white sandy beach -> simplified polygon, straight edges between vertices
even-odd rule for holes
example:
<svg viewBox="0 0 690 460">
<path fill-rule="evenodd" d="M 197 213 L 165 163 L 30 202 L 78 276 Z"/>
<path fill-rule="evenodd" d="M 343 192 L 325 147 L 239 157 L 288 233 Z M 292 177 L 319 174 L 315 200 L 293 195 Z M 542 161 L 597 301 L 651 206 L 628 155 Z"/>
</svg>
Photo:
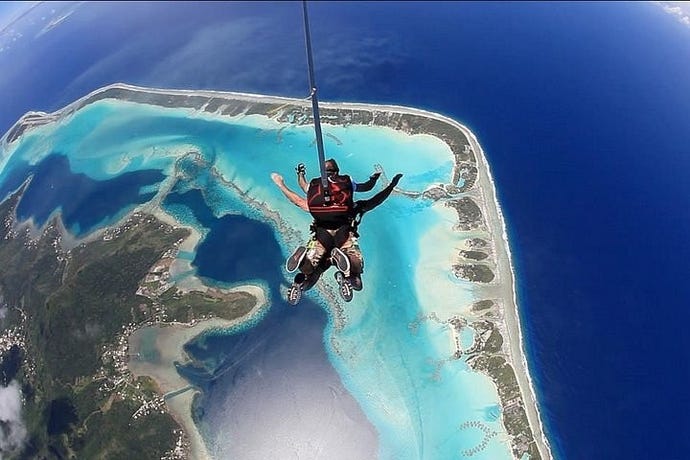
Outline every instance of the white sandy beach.
<svg viewBox="0 0 690 460">
<path fill-rule="evenodd" d="M 524 399 L 526 412 L 539 450 L 543 458 L 548 459 L 552 458 L 550 446 L 544 432 L 532 381 L 528 369 L 523 346 L 523 338 L 518 314 L 517 295 L 515 285 L 515 275 L 513 268 L 507 234 L 506 225 L 496 194 L 495 187 L 485 155 L 475 135 L 466 127 L 450 119 L 438 116 L 456 126 L 465 133 L 480 163 L 478 167 L 479 172 L 478 181 L 479 186 L 484 196 L 483 210 L 487 215 L 487 221 L 490 225 L 497 256 L 500 284 L 500 296 L 504 301 L 504 327 L 507 334 L 505 338 L 509 348 L 510 359 Z"/>
</svg>

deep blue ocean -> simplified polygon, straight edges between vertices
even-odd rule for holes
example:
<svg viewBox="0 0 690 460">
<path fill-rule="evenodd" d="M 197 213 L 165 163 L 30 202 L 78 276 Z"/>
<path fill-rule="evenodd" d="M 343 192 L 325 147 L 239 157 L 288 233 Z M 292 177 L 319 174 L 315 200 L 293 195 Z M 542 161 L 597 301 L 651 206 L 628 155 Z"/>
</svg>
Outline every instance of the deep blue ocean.
<svg viewBox="0 0 690 460">
<path fill-rule="evenodd" d="M 430 110 L 456 119 L 474 130 L 487 156 L 507 223 L 517 278 L 520 311 L 530 367 L 548 437 L 557 459 L 686 459 L 690 450 L 690 337 L 685 330 L 690 320 L 690 242 L 690 30 L 652 3 L 583 3 L 317 2 L 309 6 L 320 100 L 397 104 Z M 25 23 L 25 34 L 0 52 L 0 131 L 4 132 L 27 110 L 53 111 L 97 88 L 117 81 L 144 86 L 226 90 L 306 98 L 307 78 L 300 3 L 207 3 L 83 4 L 54 28 L 39 36 L 41 11 L 35 11 L 37 24 Z M 68 12 L 70 4 L 58 3 L 39 7 Z M 0 33 L 4 45 L 9 31 Z"/>
</svg>

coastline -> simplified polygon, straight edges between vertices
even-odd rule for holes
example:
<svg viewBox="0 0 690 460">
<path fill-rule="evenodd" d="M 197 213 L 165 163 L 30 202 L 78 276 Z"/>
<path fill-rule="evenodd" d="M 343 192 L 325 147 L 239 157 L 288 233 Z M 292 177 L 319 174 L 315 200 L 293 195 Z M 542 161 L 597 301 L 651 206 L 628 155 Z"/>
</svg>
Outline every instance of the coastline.
<svg viewBox="0 0 690 460">
<path fill-rule="evenodd" d="M 500 296 L 509 303 L 503 310 L 505 315 L 504 324 L 510 346 L 509 355 L 523 398 L 527 399 L 524 406 L 542 458 L 552 459 L 551 448 L 544 432 L 533 383 L 529 372 L 524 349 L 522 329 L 520 325 L 515 276 L 507 233 L 506 223 L 497 198 L 495 184 L 491 175 L 489 165 L 481 146 L 473 132 L 463 124 L 440 114 L 419 109 L 390 105 L 374 105 L 358 103 L 319 103 L 324 107 L 369 110 L 382 110 L 404 113 L 437 119 L 454 126 L 468 138 L 474 152 L 479 158 L 482 167 L 478 169 L 478 182 L 481 193 L 485 195 L 484 210 L 490 214 L 488 220 L 492 239 L 496 249 L 500 283 L 508 284 L 499 288 L 504 295 Z"/>
<path fill-rule="evenodd" d="M 190 360 L 184 350 L 184 345 L 199 335 L 214 329 L 227 329 L 247 321 L 263 309 L 267 304 L 266 296 L 259 286 L 247 285 L 227 290 L 248 292 L 258 300 L 249 314 L 235 320 L 228 320 L 215 318 L 199 321 L 193 324 L 181 323 L 168 323 L 149 325 L 134 331 L 128 338 L 130 359 L 127 364 L 130 371 L 135 377 L 146 376 L 153 379 L 165 401 L 166 406 L 173 417 L 182 427 L 190 441 L 190 459 L 210 459 L 206 445 L 192 418 L 192 403 L 197 390 L 176 371 L 175 363 L 184 364 Z M 153 350 L 148 349 L 143 337 L 148 334 L 154 334 Z M 152 350 L 156 356 L 154 361 L 139 358 L 150 354 Z"/>
<path fill-rule="evenodd" d="M 480 174 L 480 182 L 484 175 L 488 186 L 483 189 L 489 192 L 495 207 L 488 206 L 487 210 L 496 212 L 492 222 L 500 222 L 500 238 L 494 238 L 494 242 L 500 252 L 506 254 L 507 259 L 501 268 L 504 280 L 508 280 L 509 286 L 504 287 L 504 291 L 510 295 L 511 305 L 503 309 L 506 316 L 506 331 L 509 337 L 510 349 L 510 355 L 523 397 L 529 399 L 529 403 L 525 404 L 526 412 L 540 452 L 544 458 L 552 459 L 551 448 L 544 431 L 533 382 L 529 372 L 524 345 L 524 338 L 520 323 L 517 298 L 516 279 L 507 232 L 507 226 L 497 198 L 495 184 L 490 172 L 490 168 L 483 151 L 475 135 L 464 126 L 458 123 L 459 129 L 463 130 L 479 154 L 480 160 L 483 164 L 485 174 Z"/>
<path fill-rule="evenodd" d="M 519 318 L 515 279 L 505 221 L 497 199 L 495 187 L 485 155 L 475 135 L 465 126 L 443 115 L 419 109 L 392 105 L 378 105 L 358 103 L 335 103 L 321 102 L 323 124 L 332 123 L 329 112 L 366 112 L 371 116 L 369 124 L 387 126 L 416 134 L 398 115 L 406 115 L 433 120 L 452 126 L 465 136 L 470 146 L 470 151 L 455 155 L 455 171 L 451 184 L 455 185 L 464 168 L 475 166 L 474 176 L 464 181 L 459 194 L 480 199 L 479 208 L 487 215 L 484 224 L 493 244 L 496 279 L 488 283 L 485 292 L 501 299 L 499 307 L 502 318 L 496 326 L 510 343 L 505 355 L 515 374 L 530 428 L 539 452 L 543 458 L 551 458 L 550 447 L 544 432 L 532 380 L 528 370 Z M 270 113 L 279 113 L 278 117 L 284 116 L 285 108 L 310 110 L 308 100 L 245 93 L 187 90 L 160 90 L 120 84 L 115 84 L 97 90 L 54 113 L 31 112 L 18 121 L 2 138 L 2 142 L 10 143 L 27 129 L 49 122 L 78 110 L 85 105 L 107 97 L 109 93 L 137 95 L 131 99 L 138 103 L 142 97 L 144 102 L 169 107 L 187 107 L 221 116 L 258 115 L 274 118 Z M 172 373 L 177 375 L 171 363 L 186 360 L 182 346 L 194 336 L 214 326 L 205 321 L 192 327 L 177 325 L 171 328 L 181 328 L 179 334 L 170 332 L 163 333 L 166 349 L 175 350 L 164 356 Z M 179 380 L 164 371 L 159 377 L 161 389 L 172 388 L 164 393 L 181 389 Z M 178 414 L 189 426 L 184 427 L 191 436 L 197 431 L 191 419 L 191 413 Z M 193 249 L 198 242 L 199 234 L 185 241 L 187 249 Z M 186 391 L 170 399 L 186 396 L 191 401 L 192 391 Z M 432 190 L 430 194 L 443 198 L 443 190 Z M 224 322 L 217 327 L 231 327 L 222 320 L 208 320 Z M 171 217 L 163 220 L 179 226 Z M 198 100 L 205 98 L 206 103 L 198 107 Z M 365 124 L 355 118 L 350 124 Z M 242 102 L 235 107 L 228 106 L 237 101 Z M 0 167 L 4 166 L 5 158 L 0 158 Z M 161 100 L 150 101 L 152 94 Z M 211 110 L 211 102 L 216 103 L 216 110 Z M 336 118 L 336 124 L 341 124 L 344 120 Z M 206 324 L 205 328 L 194 329 L 201 324 Z M 149 369 L 148 372 L 157 372 L 161 369 Z M 448 138 L 439 137 L 448 143 Z M 195 284 L 190 290 L 200 287 Z M 223 106 L 218 100 L 227 102 Z M 160 219 L 162 212 L 155 215 Z"/>
</svg>

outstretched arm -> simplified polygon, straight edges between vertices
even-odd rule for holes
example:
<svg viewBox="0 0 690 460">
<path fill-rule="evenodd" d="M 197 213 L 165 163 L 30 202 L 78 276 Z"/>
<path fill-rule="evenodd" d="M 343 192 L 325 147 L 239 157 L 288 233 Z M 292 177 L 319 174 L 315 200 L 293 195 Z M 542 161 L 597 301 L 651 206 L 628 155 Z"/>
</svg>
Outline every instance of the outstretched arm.
<svg viewBox="0 0 690 460">
<path fill-rule="evenodd" d="M 367 181 L 363 183 L 357 183 L 355 187 L 355 192 L 364 192 L 372 190 L 381 174 L 380 172 L 376 172 L 371 175 Z"/>
<path fill-rule="evenodd" d="M 392 191 L 397 185 L 403 174 L 396 174 L 389 184 L 385 188 L 369 199 L 365 200 L 357 200 L 355 209 L 358 213 L 362 214 L 373 209 L 382 203 L 390 195 Z"/>
<path fill-rule="evenodd" d="M 271 177 L 273 181 L 278 187 L 285 196 L 294 204 L 304 210 L 308 212 L 309 210 L 306 198 L 299 195 L 290 189 L 285 185 L 284 180 L 282 176 L 276 173 L 272 173 Z"/>
</svg>

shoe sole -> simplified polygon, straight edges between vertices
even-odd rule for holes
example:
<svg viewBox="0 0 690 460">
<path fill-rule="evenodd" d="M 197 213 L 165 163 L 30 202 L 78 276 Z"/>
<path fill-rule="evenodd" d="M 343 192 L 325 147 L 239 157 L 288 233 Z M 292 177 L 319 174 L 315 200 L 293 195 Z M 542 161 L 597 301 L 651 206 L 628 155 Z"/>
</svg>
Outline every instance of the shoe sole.
<svg viewBox="0 0 690 460">
<path fill-rule="evenodd" d="M 335 266 L 339 269 L 338 270 L 344 273 L 349 273 L 350 269 L 350 262 L 348 257 L 343 251 L 338 248 L 333 248 L 331 257 Z"/>
<path fill-rule="evenodd" d="M 290 273 L 294 272 L 300 265 L 306 254 L 307 250 L 305 246 L 299 246 L 295 251 L 286 261 L 286 270 Z"/>
<path fill-rule="evenodd" d="M 342 272 L 338 271 L 335 275 L 336 280 L 339 286 L 339 292 L 341 296 L 345 302 L 350 302 L 353 297 L 353 291 L 352 287 L 349 282 L 344 276 Z"/>
<path fill-rule="evenodd" d="M 288 289 L 287 296 L 287 302 L 291 305 L 297 305 L 301 299 L 302 295 L 302 288 L 298 285 L 294 284 Z"/>
</svg>

